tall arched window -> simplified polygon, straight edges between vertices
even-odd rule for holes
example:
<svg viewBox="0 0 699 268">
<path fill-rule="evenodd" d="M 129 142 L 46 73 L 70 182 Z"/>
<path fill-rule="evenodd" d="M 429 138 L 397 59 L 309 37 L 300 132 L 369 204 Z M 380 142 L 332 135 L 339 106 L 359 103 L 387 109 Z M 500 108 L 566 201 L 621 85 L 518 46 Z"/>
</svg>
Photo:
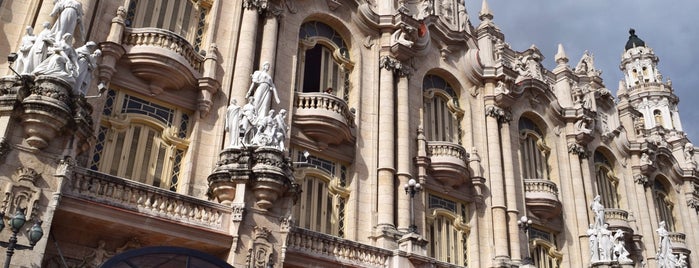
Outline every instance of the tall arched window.
<svg viewBox="0 0 699 268">
<path fill-rule="evenodd" d="M 206 16 L 211 6 L 213 0 L 204 1 L 182 0 L 131 0 L 127 13 L 126 22 L 128 27 L 139 28 L 151 27 L 163 29 L 171 31 L 187 40 L 198 52 L 203 36 Z"/>
<path fill-rule="evenodd" d="M 181 165 L 188 145 L 187 137 L 189 130 L 189 115 L 179 110 L 141 98 L 126 94 L 122 91 L 119 92 L 109 89 L 101 125 L 98 132 L 94 155 L 90 165 L 91 169 L 100 171 L 158 187 L 176 191 L 179 185 Z"/>
<path fill-rule="evenodd" d="M 459 108 L 458 98 L 453 88 L 450 84 L 440 77 L 435 75 L 426 75 L 423 80 L 424 102 L 424 112 L 423 117 L 424 123 L 425 137 L 431 141 L 445 141 L 460 144 L 461 136 L 460 122 L 465 111 Z"/>
<path fill-rule="evenodd" d="M 675 226 L 675 222 L 673 214 L 673 209 L 674 205 L 663 181 L 666 181 L 664 177 L 658 175 L 655 179 L 653 188 L 653 192 L 658 222 L 665 221 L 666 225 L 666 229 L 670 232 L 676 231 Z"/>
<path fill-rule="evenodd" d="M 344 237 L 345 229 L 345 205 L 350 192 L 346 185 L 347 168 L 343 165 L 340 165 L 332 161 L 313 156 L 303 159 L 303 156 L 299 155 L 299 160 L 306 163 L 301 171 L 303 178 L 299 183 L 301 187 L 301 194 L 299 199 L 294 208 L 294 215 L 299 227 L 305 228 L 314 231 L 337 236 Z"/>
<path fill-rule="evenodd" d="M 299 36 L 300 43 L 299 50 L 298 82 L 297 85 L 298 91 L 308 93 L 321 92 L 331 94 L 347 101 L 349 90 L 349 74 L 353 66 L 350 60 L 349 50 L 343 38 L 331 27 L 321 22 L 315 21 L 311 21 L 303 24 L 300 29 Z"/>
<path fill-rule="evenodd" d="M 598 151 L 596 151 L 594 155 L 595 170 L 596 180 L 597 192 L 601 197 L 601 201 L 605 208 L 619 208 L 619 199 L 617 189 L 619 179 L 615 175 L 613 171 L 611 162 L 607 159 L 605 155 Z"/>
<path fill-rule="evenodd" d="M 436 259 L 453 264 L 466 266 L 468 261 L 467 250 L 467 240 L 470 228 L 464 221 L 467 215 L 466 204 L 460 203 L 434 195 L 430 194 L 428 206 L 429 211 L 427 219 L 427 230 L 430 242 L 428 251 L 431 256 Z"/>
<path fill-rule="evenodd" d="M 523 117 L 519 120 L 520 142 L 520 157 L 522 164 L 522 173 L 524 179 L 542 179 L 549 180 L 548 156 L 550 149 L 546 144 L 543 138 L 543 135 L 538 126 L 528 118 Z"/>
</svg>

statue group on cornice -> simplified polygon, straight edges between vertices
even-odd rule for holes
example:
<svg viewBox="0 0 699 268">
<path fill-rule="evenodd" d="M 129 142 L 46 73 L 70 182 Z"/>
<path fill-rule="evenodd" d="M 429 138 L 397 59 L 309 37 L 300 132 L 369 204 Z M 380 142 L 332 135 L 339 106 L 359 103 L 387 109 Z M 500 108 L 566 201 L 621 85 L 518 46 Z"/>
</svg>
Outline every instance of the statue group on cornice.
<svg viewBox="0 0 699 268">
<path fill-rule="evenodd" d="M 30 25 L 26 29 L 26 33 L 21 42 L 13 68 L 22 75 L 49 76 L 60 79 L 72 87 L 74 95 L 85 95 L 91 82 L 93 73 L 97 66 L 97 61 L 102 55 L 95 42 L 89 41 L 77 49 L 73 48 L 76 26 L 80 31 L 80 35 L 84 40 L 85 34 L 82 20 L 83 12 L 81 3 L 75 0 L 57 0 L 50 15 L 57 18 L 52 28 L 48 22 L 44 22 L 42 31 L 35 35 L 34 30 Z"/>
<path fill-rule="evenodd" d="M 673 252 L 671 238 L 670 240 L 669 233 L 666 228 L 666 224 L 663 220 L 659 223 L 659 227 L 656 231 L 660 239 L 658 250 L 656 257 L 658 264 L 658 268 L 688 268 L 687 256 L 683 254 L 679 254 L 675 255 Z"/>
<path fill-rule="evenodd" d="M 271 109 L 271 102 L 273 98 L 278 105 L 279 101 L 278 94 L 272 78 L 269 73 L 270 64 L 266 61 L 260 70 L 255 71 L 251 76 L 252 83 L 246 95 L 248 101 L 243 107 L 239 106 L 236 99 L 232 99 L 230 104 L 227 109 L 225 120 L 225 131 L 229 133 L 230 139 L 227 148 L 239 148 L 247 146 L 258 146 L 273 147 L 283 151 L 286 149 L 285 141 L 287 136 L 286 134 L 288 127 L 286 123 L 287 110 L 281 109 L 275 116 L 275 110 Z"/>
</svg>

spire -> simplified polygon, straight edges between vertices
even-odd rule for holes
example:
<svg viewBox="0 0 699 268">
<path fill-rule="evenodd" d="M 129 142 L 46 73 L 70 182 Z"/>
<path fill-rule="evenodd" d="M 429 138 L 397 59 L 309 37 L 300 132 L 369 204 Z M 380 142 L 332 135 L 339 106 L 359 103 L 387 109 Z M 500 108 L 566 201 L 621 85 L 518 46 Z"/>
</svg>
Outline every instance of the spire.
<svg viewBox="0 0 699 268">
<path fill-rule="evenodd" d="M 558 64 L 559 65 L 563 65 L 567 63 L 568 63 L 569 60 L 564 50 L 563 45 L 559 43 L 558 46 L 558 50 L 556 54 L 555 55 L 555 60 Z"/>
<path fill-rule="evenodd" d="M 635 31 L 632 27 L 629 31 L 630 36 L 625 46 L 625 50 L 628 50 L 635 47 L 640 47 L 645 46 L 645 42 L 642 40 L 635 34 Z"/>
<path fill-rule="evenodd" d="M 491 20 L 493 19 L 493 15 L 491 11 L 487 2 L 487 0 L 483 0 L 481 10 L 479 14 L 479 19 L 482 21 L 487 20 Z"/>
</svg>

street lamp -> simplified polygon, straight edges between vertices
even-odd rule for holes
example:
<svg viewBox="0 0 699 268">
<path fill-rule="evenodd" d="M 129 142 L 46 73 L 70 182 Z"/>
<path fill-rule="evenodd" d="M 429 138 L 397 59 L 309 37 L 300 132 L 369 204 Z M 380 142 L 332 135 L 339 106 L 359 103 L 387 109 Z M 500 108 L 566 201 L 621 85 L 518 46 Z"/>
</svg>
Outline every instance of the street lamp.
<svg viewBox="0 0 699 268">
<path fill-rule="evenodd" d="M 532 223 L 532 220 L 530 219 L 525 215 L 520 218 L 517 222 L 518 227 L 524 232 L 526 239 L 526 243 L 527 247 L 526 248 L 527 256 L 523 259 L 522 264 L 525 265 L 529 265 L 533 264 L 529 247 L 529 236 L 528 232 L 531 227 Z"/>
<path fill-rule="evenodd" d="M 413 179 L 411 178 L 408 182 L 404 187 L 405 191 L 410 197 L 410 221 L 411 223 L 408 229 L 408 232 L 413 233 L 417 233 L 417 227 L 415 223 L 414 214 L 414 199 L 415 195 L 421 191 L 422 191 L 422 186 Z"/>
<path fill-rule="evenodd" d="M 0 241 L 0 245 L 7 248 L 6 255 L 7 255 L 4 266 L 5 268 L 9 268 L 11 260 L 15 250 L 33 249 L 34 245 L 40 240 L 43 235 L 43 231 L 41 228 L 42 221 L 40 220 L 36 221 L 34 225 L 30 229 L 27 235 L 30 245 L 28 246 L 17 244 L 17 233 L 19 232 L 26 222 L 26 218 L 25 214 L 26 208 L 19 208 L 14 215 L 8 222 L 12 232 L 9 242 Z M 5 213 L 0 211 L 0 231 L 5 228 L 4 219 Z"/>
</svg>

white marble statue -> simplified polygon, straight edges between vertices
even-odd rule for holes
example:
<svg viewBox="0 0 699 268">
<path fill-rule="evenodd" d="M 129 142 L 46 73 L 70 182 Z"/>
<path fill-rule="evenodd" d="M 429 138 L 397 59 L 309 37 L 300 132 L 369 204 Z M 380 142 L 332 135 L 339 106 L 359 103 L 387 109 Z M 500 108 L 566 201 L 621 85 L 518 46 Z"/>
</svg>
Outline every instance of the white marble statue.
<svg viewBox="0 0 699 268">
<path fill-rule="evenodd" d="M 263 62 L 262 69 L 254 72 L 251 77 L 252 81 L 251 85 L 245 97 L 254 96 L 256 115 L 263 116 L 267 114 L 271 107 L 271 102 L 273 98 L 277 104 L 280 102 L 278 96 L 275 85 L 274 86 L 272 78 L 269 73 L 270 66 L 269 62 Z"/>
<path fill-rule="evenodd" d="M 623 236 L 624 232 L 621 230 L 617 230 L 613 236 L 613 244 L 612 259 L 617 261 L 620 263 L 632 263 L 632 260 L 628 257 L 630 254 L 626 248 L 624 243 Z"/>
<path fill-rule="evenodd" d="M 283 151 L 286 149 L 285 142 L 287 136 L 286 132 L 287 132 L 288 127 L 285 120 L 286 120 L 287 112 L 285 109 L 281 109 L 275 117 L 275 130 L 273 138 L 273 142 L 277 147 L 279 149 Z"/>
<path fill-rule="evenodd" d="M 598 195 L 594 198 L 593 202 L 590 207 L 593 212 L 594 212 L 595 216 L 595 225 L 594 223 L 595 228 L 599 228 L 603 226 L 604 224 L 604 207 L 601 203 L 601 199 L 600 195 Z"/>
<path fill-rule="evenodd" d="M 589 247 L 591 254 L 590 259 L 591 263 L 616 261 L 621 264 L 630 264 L 634 262 L 628 257 L 629 253 L 625 246 L 623 238 L 623 231 L 617 230 L 614 234 L 609 228 L 609 224 L 605 223 L 604 213 L 605 209 L 601 202 L 601 197 L 597 195 L 590 206 L 595 215 L 595 222 L 589 225 L 589 229 L 586 232 L 589 238 Z"/>
<path fill-rule="evenodd" d="M 239 147 L 241 138 L 240 135 L 240 128 L 242 114 L 241 113 L 241 107 L 237 103 L 237 99 L 232 99 L 230 104 L 227 109 L 225 120 L 225 124 L 224 130 L 229 133 L 230 139 L 229 144 L 226 148 L 232 148 Z"/>
<path fill-rule="evenodd" d="M 257 117 L 255 113 L 254 97 L 248 97 L 248 101 L 242 108 L 240 115 L 239 132 L 243 132 L 240 143 L 244 144 L 250 144 L 255 134 L 255 124 L 257 120 Z"/>
<path fill-rule="evenodd" d="M 49 16 L 57 17 L 55 24 L 53 26 L 52 31 L 55 35 L 57 43 L 62 36 L 67 33 L 74 34 L 76 27 L 79 27 L 81 37 L 84 41 L 85 35 L 84 26 L 82 20 L 83 14 L 82 4 L 76 0 L 54 0 L 54 7 Z"/>
<path fill-rule="evenodd" d="M 26 30 L 26 34 L 22 37 L 18 52 L 17 53 L 18 56 L 13 66 L 14 70 L 21 74 L 26 74 L 30 73 L 31 63 L 31 49 L 36 41 L 36 37 L 33 33 L 33 29 L 31 26 L 27 26 L 25 30 Z"/>
<path fill-rule="evenodd" d="M 252 142 L 254 145 L 263 146 L 271 146 L 273 137 L 275 131 L 274 129 L 275 125 L 274 114 L 275 110 L 269 110 L 267 115 L 259 117 L 256 123 L 257 130 Z"/>
<path fill-rule="evenodd" d="M 80 47 L 76 49 L 77 61 L 76 68 L 77 72 L 76 81 L 74 88 L 74 94 L 80 94 L 84 95 L 86 94 L 93 75 L 93 71 L 96 67 L 97 58 L 101 55 L 101 51 L 97 49 L 97 44 L 92 41 L 88 41 L 85 45 Z"/>
<path fill-rule="evenodd" d="M 686 143 L 683 149 L 683 153 L 685 158 L 686 163 L 687 163 L 692 166 L 696 166 L 697 164 L 694 157 L 694 148 L 693 144 L 688 142 L 689 143 Z"/>
<path fill-rule="evenodd" d="M 36 37 L 36 39 L 30 51 L 30 55 L 31 59 L 25 67 L 28 71 L 28 73 L 32 73 L 39 64 L 46 59 L 49 55 L 49 48 L 53 46 L 55 42 L 55 36 L 51 31 L 49 22 L 42 23 L 43 29 Z"/>
<path fill-rule="evenodd" d="M 66 32 L 60 42 L 51 48 L 52 54 L 38 65 L 32 73 L 37 76 L 42 75 L 48 75 L 62 80 L 69 84 L 72 88 L 75 84 L 75 77 L 77 76 L 77 72 L 75 64 L 77 55 L 75 51 L 70 44 L 72 43 L 72 35 Z"/>
<path fill-rule="evenodd" d="M 589 247 L 591 254 L 591 261 L 594 262 L 599 260 L 599 241 L 597 240 L 597 236 L 598 232 L 594 226 L 594 224 L 590 224 L 587 233 L 590 243 L 589 242 Z"/>
<path fill-rule="evenodd" d="M 462 31 L 467 31 L 468 29 L 468 23 L 469 19 L 468 14 L 466 8 L 465 0 L 459 0 L 457 5 L 459 24 L 459 30 Z"/>
<path fill-rule="evenodd" d="M 672 253 L 672 245 L 671 241 L 669 237 L 669 233 L 666 228 L 666 224 L 664 220 L 659 223 L 659 227 L 656 231 L 660 239 L 658 248 L 658 252 L 656 256 L 658 263 L 658 268 L 677 268 L 678 258 Z"/>
</svg>

